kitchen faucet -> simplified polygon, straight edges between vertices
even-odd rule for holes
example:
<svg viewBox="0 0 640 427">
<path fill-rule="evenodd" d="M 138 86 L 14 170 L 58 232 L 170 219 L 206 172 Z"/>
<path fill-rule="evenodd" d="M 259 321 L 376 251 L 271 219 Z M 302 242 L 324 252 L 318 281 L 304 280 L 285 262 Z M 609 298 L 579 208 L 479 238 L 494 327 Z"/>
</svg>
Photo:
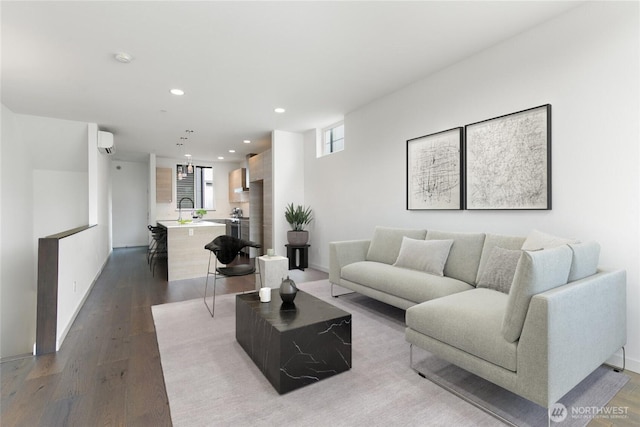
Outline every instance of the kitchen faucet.
<svg viewBox="0 0 640 427">
<path fill-rule="evenodd" d="M 181 205 L 184 199 L 191 201 L 192 205 L 192 208 L 195 208 L 195 205 L 192 199 L 188 197 L 184 197 L 180 199 L 178 207 L 179 209 L 179 216 L 178 221 L 182 221 L 181 209 Z"/>
</svg>

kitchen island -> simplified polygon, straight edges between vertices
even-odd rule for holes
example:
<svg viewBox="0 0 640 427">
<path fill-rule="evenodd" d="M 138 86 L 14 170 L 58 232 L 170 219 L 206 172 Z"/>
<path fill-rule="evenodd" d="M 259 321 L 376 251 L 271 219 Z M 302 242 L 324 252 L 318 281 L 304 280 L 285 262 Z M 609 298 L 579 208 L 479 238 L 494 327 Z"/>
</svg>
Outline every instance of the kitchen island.
<svg viewBox="0 0 640 427">
<path fill-rule="evenodd" d="M 206 277 L 210 251 L 206 250 L 204 246 L 220 235 L 226 234 L 226 224 L 206 221 L 192 222 L 181 224 L 179 221 L 157 221 L 158 225 L 167 229 L 167 255 L 168 281 Z"/>
</svg>

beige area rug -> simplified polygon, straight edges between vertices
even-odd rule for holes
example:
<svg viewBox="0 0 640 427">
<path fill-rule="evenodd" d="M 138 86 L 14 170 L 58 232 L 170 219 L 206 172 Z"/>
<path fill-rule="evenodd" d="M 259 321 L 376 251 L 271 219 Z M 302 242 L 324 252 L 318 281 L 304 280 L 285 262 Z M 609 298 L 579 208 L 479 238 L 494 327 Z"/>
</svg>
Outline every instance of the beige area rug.
<svg viewBox="0 0 640 427">
<path fill-rule="evenodd" d="M 152 308 L 173 424 L 177 426 L 257 426 L 261 425 L 304 426 L 414 425 L 445 426 L 485 426 L 502 425 L 497 419 L 416 374 L 409 366 L 409 346 L 404 339 L 404 311 L 357 294 L 331 298 L 328 280 L 300 284 L 299 288 L 352 313 L 352 369 L 348 371 L 280 396 L 235 340 L 235 295 L 224 295 L 216 297 L 216 316 L 212 319 L 201 299 L 161 305 Z M 496 411 L 518 426 L 547 426 L 547 410 L 467 372 L 423 352 L 424 362 L 461 393 Z M 628 380 L 627 376 L 602 367 L 580 384 L 561 401 L 568 407 L 603 407 Z M 559 426 L 585 426 L 591 419 L 567 417 Z"/>
</svg>

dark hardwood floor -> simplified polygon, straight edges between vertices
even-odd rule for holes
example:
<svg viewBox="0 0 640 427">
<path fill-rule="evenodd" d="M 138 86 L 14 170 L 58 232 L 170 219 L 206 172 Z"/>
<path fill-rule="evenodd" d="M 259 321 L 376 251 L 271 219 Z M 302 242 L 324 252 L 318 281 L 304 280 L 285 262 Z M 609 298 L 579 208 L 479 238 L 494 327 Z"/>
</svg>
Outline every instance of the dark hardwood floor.
<svg viewBox="0 0 640 427">
<path fill-rule="evenodd" d="M 1 397 L 0 404 L 0 425 L 4 427 L 15 426 L 171 426 L 171 421 L 151 311 L 151 305 L 201 298 L 204 288 L 204 279 L 187 280 L 168 284 L 166 280 L 166 270 L 158 269 L 154 278 L 147 265 L 145 248 L 115 249 L 74 323 L 59 353 L 8 361 L 0 364 Z M 627 371 L 631 379 L 607 406 L 628 408 L 626 418 L 608 420 L 598 419 L 591 421 L 590 426 L 640 426 L 640 375 Z M 224 280 L 217 293 L 235 293 L 254 288 L 253 275 Z M 290 271 L 291 278 L 299 283 L 327 278 L 327 274 L 313 269 Z"/>
<path fill-rule="evenodd" d="M 0 366 L 1 384 L 0 423 L 3 427 L 16 426 L 171 426 L 171 421 L 151 309 L 151 305 L 201 298 L 204 290 L 204 278 L 167 283 L 165 267 L 157 268 L 153 277 L 146 262 L 146 248 L 115 249 L 72 326 L 59 352 L 37 357 L 29 357 L 3 362 Z M 218 294 L 235 293 L 254 288 L 254 275 L 224 279 L 218 282 Z M 297 282 L 326 279 L 328 274 L 312 269 L 290 271 L 291 278 Z"/>
</svg>

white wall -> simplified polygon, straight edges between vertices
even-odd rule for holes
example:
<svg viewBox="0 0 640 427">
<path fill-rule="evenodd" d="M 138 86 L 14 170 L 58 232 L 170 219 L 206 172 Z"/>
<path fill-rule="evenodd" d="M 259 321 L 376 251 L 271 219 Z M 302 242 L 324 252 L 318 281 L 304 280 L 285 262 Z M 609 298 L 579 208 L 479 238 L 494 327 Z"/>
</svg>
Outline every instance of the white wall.
<svg viewBox="0 0 640 427">
<path fill-rule="evenodd" d="M 112 203 L 113 225 L 113 247 L 147 246 L 149 234 L 147 228 L 148 222 L 148 174 L 149 168 L 146 163 L 119 161 L 112 161 L 110 165 L 113 191 Z"/>
<path fill-rule="evenodd" d="M 2 105 L 2 212 L 0 233 L 2 244 L 0 295 L 1 312 L 0 331 L 1 340 L 0 357 L 4 358 L 32 352 L 35 339 L 37 279 L 37 238 L 49 235 L 87 224 L 91 204 L 89 181 L 95 181 L 95 210 L 97 227 L 92 231 L 91 246 L 104 264 L 111 250 L 111 237 L 109 159 L 97 154 L 97 147 L 88 140 L 88 123 L 16 114 Z M 87 268 L 86 260 L 76 254 L 89 252 L 78 250 L 70 260 L 60 267 L 79 271 Z M 99 269 L 94 272 L 93 280 L 99 273 Z"/>
<path fill-rule="evenodd" d="M 89 207 L 87 123 L 27 115 L 16 115 L 22 138 L 22 143 L 29 152 L 28 157 L 31 167 L 22 171 L 29 170 L 32 175 L 32 190 L 30 194 L 33 199 L 33 219 L 34 253 L 37 253 L 37 239 L 87 224 Z"/>
<path fill-rule="evenodd" d="M 59 242 L 58 300 L 57 313 L 56 350 L 60 348 L 71 326 L 88 295 L 96 278 L 100 274 L 109 252 L 104 250 L 104 244 L 101 248 L 96 242 L 104 242 L 103 228 L 99 225 L 76 234 L 63 238 Z"/>
<path fill-rule="evenodd" d="M 1 144 L 2 156 L 0 166 L 2 206 L 0 226 L 1 255 L 0 262 L 0 359 L 31 352 L 35 341 L 36 277 L 36 255 L 34 251 L 33 220 L 33 186 L 32 161 L 22 135 L 17 116 L 2 104 L 1 119 Z"/>
<path fill-rule="evenodd" d="M 598 240 L 602 246 L 601 267 L 626 269 L 628 274 L 628 366 L 640 372 L 639 177 L 639 76 L 640 72 L 638 2 L 593 2 L 582 6 L 348 114 L 345 119 L 345 151 L 317 159 L 312 132 L 305 134 L 305 201 L 314 208 L 315 218 L 310 263 L 321 269 L 328 268 L 328 242 L 335 240 L 369 238 L 376 225 L 425 228 L 456 231 L 475 231 L 525 235 L 534 228 L 562 236 Z M 406 140 L 547 103 L 552 104 L 552 147 L 553 211 L 405 211 L 406 171 Z"/>
<path fill-rule="evenodd" d="M 285 218 L 284 213 L 287 205 L 291 203 L 295 206 L 304 204 L 304 140 L 302 134 L 275 130 L 272 134 L 273 208 L 273 247 L 277 254 L 286 255 L 285 244 L 287 244 L 287 232 L 291 229 Z M 312 244 L 312 237 L 310 232 L 310 243 Z"/>
<path fill-rule="evenodd" d="M 110 166 L 112 157 L 98 153 L 95 135 L 97 127 L 91 124 L 87 127 L 87 134 L 81 145 L 87 148 L 88 157 L 85 161 L 88 169 L 89 192 L 83 202 L 87 204 L 85 221 L 94 215 L 96 226 L 59 240 L 56 350 L 60 348 L 68 332 L 84 302 L 88 296 L 93 285 L 100 274 L 112 250 L 112 194 Z"/>
<path fill-rule="evenodd" d="M 37 239 L 43 237 L 63 231 L 86 225 L 88 216 L 88 172 L 82 172 L 47 170 L 35 169 L 33 173 L 33 234 L 36 239 L 35 243 L 37 246 Z"/>
</svg>

